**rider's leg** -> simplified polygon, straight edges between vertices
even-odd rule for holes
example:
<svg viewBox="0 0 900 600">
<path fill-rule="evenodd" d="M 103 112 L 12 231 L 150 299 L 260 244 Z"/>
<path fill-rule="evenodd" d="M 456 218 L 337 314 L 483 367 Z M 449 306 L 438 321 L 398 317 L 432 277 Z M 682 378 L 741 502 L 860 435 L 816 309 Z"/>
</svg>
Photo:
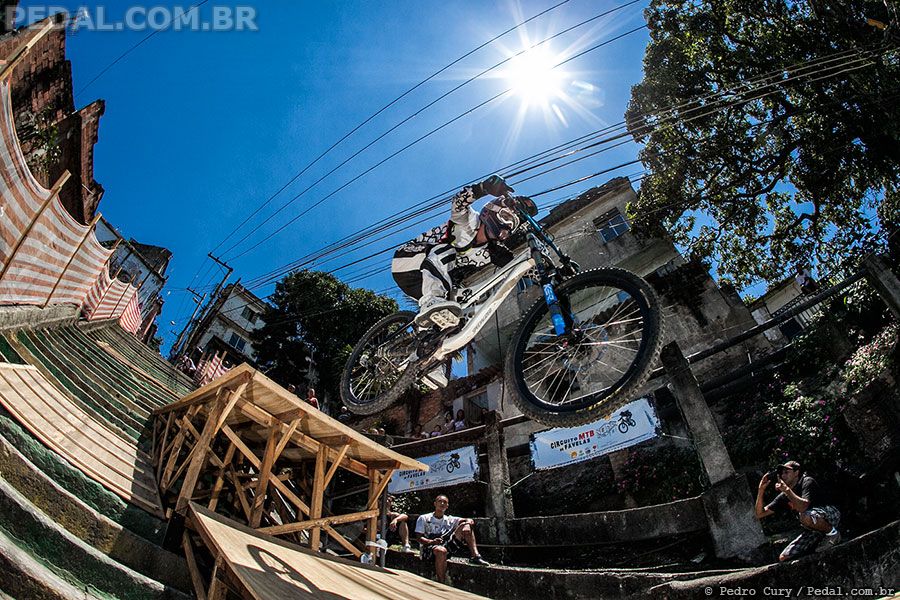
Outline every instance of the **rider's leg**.
<svg viewBox="0 0 900 600">
<path fill-rule="evenodd" d="M 436 300 L 446 299 L 452 287 L 452 282 L 450 274 L 450 270 L 455 266 L 456 254 L 455 248 L 448 244 L 441 244 L 432 248 L 421 265 L 422 285 L 422 295 L 419 301 L 420 307 L 424 307 Z"/>
</svg>

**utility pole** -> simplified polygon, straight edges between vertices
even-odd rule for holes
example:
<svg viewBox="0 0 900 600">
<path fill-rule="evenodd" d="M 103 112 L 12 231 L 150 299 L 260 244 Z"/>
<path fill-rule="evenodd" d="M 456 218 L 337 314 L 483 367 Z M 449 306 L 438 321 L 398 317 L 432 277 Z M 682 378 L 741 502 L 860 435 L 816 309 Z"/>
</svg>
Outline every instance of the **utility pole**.
<svg viewBox="0 0 900 600">
<path fill-rule="evenodd" d="M 208 257 L 226 270 L 222 279 L 217 285 L 211 296 L 208 304 L 201 312 L 201 316 L 197 318 L 198 322 L 203 320 L 205 310 L 216 302 L 218 296 L 234 269 L 223 261 L 209 253 Z M 204 294 L 187 324 L 173 347 L 170 357 L 174 361 L 178 355 L 184 353 L 184 348 L 179 347 L 182 342 L 182 338 L 187 334 L 193 324 L 198 311 L 202 305 L 203 301 L 207 296 Z M 192 335 L 188 335 L 184 341 L 184 347 L 189 346 L 191 341 Z M 188 290 L 196 297 L 197 293 L 192 290 Z"/>
<path fill-rule="evenodd" d="M 200 295 L 192 289 L 187 288 L 192 295 L 193 299 L 196 304 L 195 308 L 189 320 L 179 335 L 172 347 L 170 354 L 170 359 L 175 360 L 179 353 L 179 348 L 185 335 L 193 322 L 195 316 L 202 305 L 206 297 L 206 294 Z"/>
</svg>

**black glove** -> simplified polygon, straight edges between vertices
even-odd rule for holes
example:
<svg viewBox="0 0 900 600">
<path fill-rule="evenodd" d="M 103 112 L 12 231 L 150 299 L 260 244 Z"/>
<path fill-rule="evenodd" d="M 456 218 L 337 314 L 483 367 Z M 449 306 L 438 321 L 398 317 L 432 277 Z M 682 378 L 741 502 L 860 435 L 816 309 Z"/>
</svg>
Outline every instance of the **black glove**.
<svg viewBox="0 0 900 600">
<path fill-rule="evenodd" d="M 513 252 L 508 249 L 503 243 L 496 241 L 488 242 L 487 248 L 489 253 L 491 263 L 500 268 L 504 267 L 515 258 Z"/>
<path fill-rule="evenodd" d="M 472 187 L 476 198 L 479 198 L 488 195 L 498 197 L 508 192 L 515 191 L 509 186 L 508 186 L 503 178 L 496 174 L 489 177 L 482 182 Z"/>
</svg>

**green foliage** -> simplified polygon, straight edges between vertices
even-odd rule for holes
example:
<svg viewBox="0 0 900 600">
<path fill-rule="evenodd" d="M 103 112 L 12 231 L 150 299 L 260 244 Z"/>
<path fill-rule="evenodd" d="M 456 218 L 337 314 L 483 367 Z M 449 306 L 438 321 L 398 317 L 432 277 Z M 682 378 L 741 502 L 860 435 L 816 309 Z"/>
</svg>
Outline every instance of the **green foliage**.
<svg viewBox="0 0 900 600">
<path fill-rule="evenodd" d="M 631 495 L 642 505 L 660 504 L 699 495 L 708 484 L 700 462 L 694 449 L 674 446 L 665 446 L 658 448 L 640 448 L 630 451 L 628 458 L 618 474 L 618 486 L 620 491 Z"/>
<path fill-rule="evenodd" d="M 305 385 L 310 357 L 314 360 L 319 376 L 319 399 L 323 398 L 323 390 L 329 397 L 336 398 L 342 370 L 353 346 L 371 325 L 385 316 L 397 311 L 397 303 L 392 299 L 364 289 L 352 288 L 328 273 L 303 270 L 288 275 L 278 283 L 263 318 L 265 325 L 253 333 L 252 339 L 258 362 L 267 373 L 282 384 Z"/>
<path fill-rule="evenodd" d="M 854 0 L 826 3 L 767 0 L 740 2 L 733 0 L 653 0 L 646 12 L 651 38 L 644 60 L 645 79 L 634 87 L 626 118 L 631 134 L 645 146 L 640 157 L 650 173 L 643 183 L 639 199 L 628 209 L 637 231 L 662 226 L 696 255 L 714 260 L 720 275 L 729 274 L 739 290 L 758 279 L 775 281 L 812 258 L 831 267 L 850 253 L 872 250 L 868 238 L 876 213 L 884 230 L 893 230 L 897 223 L 900 174 L 900 103 L 896 102 L 900 64 L 895 50 L 886 51 L 882 32 L 866 24 L 866 17 L 889 21 L 883 0 Z M 850 61 L 858 49 L 872 50 L 871 59 L 844 65 L 849 68 L 835 77 L 800 77 L 796 64 L 846 51 Z M 768 75 L 770 84 L 763 91 L 750 91 L 753 82 Z M 725 102 L 714 102 L 711 95 L 728 90 Z M 773 74 L 776 79 L 795 77 L 790 83 L 771 85 Z M 684 106 L 694 98 L 707 98 L 698 104 Z"/>
<path fill-rule="evenodd" d="M 894 353 L 898 339 L 898 327 L 897 323 L 891 323 L 875 336 L 873 340 L 862 346 L 848 359 L 841 373 L 841 381 L 846 392 L 851 394 L 862 389 L 876 377 L 892 366 Z"/>
</svg>

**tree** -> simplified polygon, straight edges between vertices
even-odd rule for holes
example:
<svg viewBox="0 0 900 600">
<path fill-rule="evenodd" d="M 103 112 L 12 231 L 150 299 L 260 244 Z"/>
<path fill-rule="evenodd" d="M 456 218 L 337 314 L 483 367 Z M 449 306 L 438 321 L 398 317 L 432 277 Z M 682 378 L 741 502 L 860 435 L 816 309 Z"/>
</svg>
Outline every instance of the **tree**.
<svg viewBox="0 0 900 600">
<path fill-rule="evenodd" d="M 266 373 L 283 385 L 305 386 L 310 357 L 314 358 L 320 381 L 317 391 L 321 399 L 323 392 L 330 397 L 337 397 L 342 370 L 353 346 L 371 325 L 381 318 L 398 310 L 396 302 L 389 297 L 378 295 L 369 290 L 352 288 L 328 273 L 304 270 L 292 273 L 277 283 L 268 307 L 262 317 L 265 325 L 253 333 L 252 342 L 257 354 L 257 362 Z"/>
<path fill-rule="evenodd" d="M 758 0 L 749 2 L 732 0 L 652 1 L 646 13 L 651 37 L 644 60 L 644 80 L 633 88 L 626 119 L 630 134 L 644 145 L 640 156 L 649 172 L 629 213 L 638 231 L 662 226 L 694 254 L 715 261 L 719 274 L 730 276 L 739 289 L 757 279 L 776 280 L 805 263 L 836 264 L 852 250 L 867 247 L 874 233 L 892 231 L 900 221 L 898 182 L 900 159 L 900 66 L 897 52 L 885 42 L 885 32 L 867 23 L 867 18 L 890 21 L 883 0 Z"/>
</svg>

